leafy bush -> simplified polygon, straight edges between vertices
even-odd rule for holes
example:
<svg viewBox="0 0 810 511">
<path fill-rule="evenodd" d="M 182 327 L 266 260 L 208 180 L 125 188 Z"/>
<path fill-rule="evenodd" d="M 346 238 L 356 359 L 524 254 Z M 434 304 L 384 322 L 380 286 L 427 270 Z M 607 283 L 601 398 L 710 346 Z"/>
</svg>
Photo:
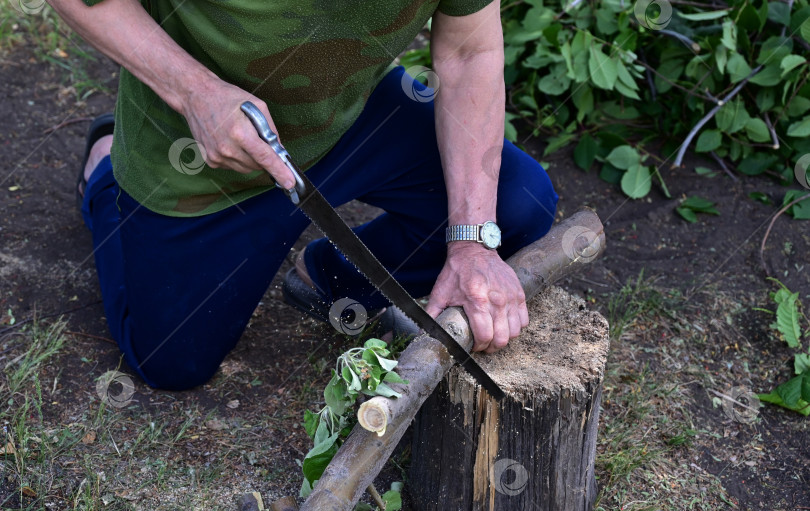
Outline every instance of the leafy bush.
<svg viewBox="0 0 810 511">
<path fill-rule="evenodd" d="M 724 159 L 744 175 L 767 174 L 786 185 L 794 180 L 794 167 L 801 156 L 810 153 L 810 88 L 807 56 L 810 48 L 810 7 L 808 1 L 714 0 L 703 3 L 678 0 L 565 0 L 502 1 L 508 98 L 506 136 L 514 142 L 518 136 L 513 122 L 519 118 L 529 123 L 535 136 L 542 134 L 549 140 L 545 155 L 575 142 L 575 164 L 588 171 L 597 163 L 601 178 L 620 185 L 626 194 L 634 199 L 648 195 L 652 177 L 669 197 L 660 169 L 680 164 L 686 147 Z M 665 138 L 661 159 L 643 149 L 647 141 Z M 405 60 L 426 62 L 424 49 Z"/>
<path fill-rule="evenodd" d="M 810 88 L 806 55 L 810 47 L 810 7 L 807 0 L 786 3 L 764 0 L 738 0 L 707 2 L 703 8 L 692 2 L 606 0 L 602 2 L 532 0 L 512 4 L 503 10 L 506 49 L 506 82 L 510 86 L 509 103 L 515 110 L 510 119 L 518 116 L 530 122 L 536 134 L 551 135 L 546 154 L 577 140 L 576 163 L 586 171 L 599 161 L 601 178 L 620 184 L 629 197 L 645 196 L 649 188 L 636 185 L 655 176 L 667 192 L 660 173 L 642 165 L 642 152 L 629 145 L 627 140 L 640 140 L 639 147 L 653 134 L 668 137 L 663 152 L 668 161 L 705 116 L 694 146 L 696 152 L 710 153 L 733 162 L 740 173 L 751 175 L 767 173 L 786 184 L 792 182 L 795 162 L 810 150 Z M 619 165 L 612 156 L 619 147 L 625 156 Z"/>
</svg>

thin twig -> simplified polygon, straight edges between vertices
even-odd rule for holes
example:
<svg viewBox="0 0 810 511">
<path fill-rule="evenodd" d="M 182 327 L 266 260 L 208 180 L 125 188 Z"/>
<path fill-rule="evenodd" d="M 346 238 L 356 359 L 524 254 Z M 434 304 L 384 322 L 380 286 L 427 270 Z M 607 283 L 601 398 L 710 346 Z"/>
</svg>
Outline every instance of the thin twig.
<svg viewBox="0 0 810 511">
<path fill-rule="evenodd" d="M 694 53 L 700 53 L 700 45 L 688 37 L 672 30 L 666 29 L 662 29 L 657 31 L 660 33 L 669 36 L 687 45 L 691 48 Z"/>
<path fill-rule="evenodd" d="M 674 161 L 672 167 L 680 167 L 685 153 L 692 140 L 700 130 L 717 112 L 721 107 L 721 105 L 717 105 L 708 112 L 691 130 L 682 144 Z M 744 79 L 722 100 L 724 104 L 728 103 L 744 86 L 747 82 L 761 70 L 764 66 L 758 66 Z"/>
<path fill-rule="evenodd" d="M 767 110 L 764 115 L 765 122 L 770 133 L 773 144 L 772 148 L 776 150 L 781 147 L 774 128 L 769 118 Z"/>
<path fill-rule="evenodd" d="M 36 319 L 40 320 L 62 315 L 70 314 L 89 307 L 102 303 L 102 300 L 99 300 L 71 309 L 60 311 L 45 315 L 34 315 L 31 317 L 21 321 L 16 322 L 15 324 L 7 327 L 0 331 L 0 336 L 7 332 L 15 329 L 18 327 L 31 322 Z"/>
<path fill-rule="evenodd" d="M 65 331 L 66 334 L 78 336 L 90 338 L 104 341 L 112 344 L 117 345 L 116 341 L 112 339 L 105 337 L 81 332 L 69 331 Z"/>
<path fill-rule="evenodd" d="M 732 397 L 722 393 L 716 391 L 712 389 L 708 389 L 709 391 L 722 398 L 734 403 L 747 409 L 755 412 L 759 412 L 759 410 L 743 403 L 737 400 Z"/>
<path fill-rule="evenodd" d="M 723 160 L 713 151 L 711 151 L 710 154 L 712 157 L 725 172 L 734 182 L 738 182 L 739 180 L 732 172 Z"/>
<path fill-rule="evenodd" d="M 645 53 L 642 48 L 639 48 L 639 55 L 642 61 L 645 65 L 645 74 L 651 94 L 651 98 L 653 102 L 656 102 L 657 92 L 652 75 L 650 70 L 650 66 L 647 65 L 646 57 Z"/>
<path fill-rule="evenodd" d="M 794 0 L 788 0 L 788 4 L 787 11 L 789 14 L 792 10 Z M 783 26 L 782 28 L 780 37 L 784 37 L 786 32 L 787 26 Z"/>
<path fill-rule="evenodd" d="M 762 266 L 765 271 L 767 276 L 770 277 L 770 273 L 764 259 L 764 251 L 767 239 L 774 224 L 776 219 L 788 209 L 795 204 L 804 200 L 810 198 L 810 192 L 792 201 L 778 211 L 771 220 L 761 243 L 760 252 L 759 254 Z"/>
<path fill-rule="evenodd" d="M 89 122 L 93 120 L 93 117 L 82 117 L 80 118 L 76 118 L 67 120 L 62 122 L 55 126 L 50 127 L 43 131 L 43 135 L 51 133 L 61 128 L 71 124 L 83 122 Z"/>
<path fill-rule="evenodd" d="M 665 76 L 661 74 L 654 68 L 646 63 L 638 59 L 634 62 L 636 62 L 643 66 L 647 70 L 652 72 L 671 85 L 683 91 L 688 94 L 713 103 L 722 105 L 722 103 L 716 98 L 710 96 L 706 96 L 695 92 L 671 80 Z"/>
<path fill-rule="evenodd" d="M 376 504 L 380 509 L 380 510 L 385 511 L 386 505 L 382 498 L 376 489 L 373 484 L 368 486 L 367 490 Z"/>
</svg>

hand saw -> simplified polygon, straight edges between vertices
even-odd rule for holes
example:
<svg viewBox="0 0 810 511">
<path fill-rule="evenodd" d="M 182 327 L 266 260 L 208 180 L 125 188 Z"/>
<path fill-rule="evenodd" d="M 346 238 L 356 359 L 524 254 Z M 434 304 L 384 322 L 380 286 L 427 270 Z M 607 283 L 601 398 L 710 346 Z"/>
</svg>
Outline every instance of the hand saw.
<svg viewBox="0 0 810 511">
<path fill-rule="evenodd" d="M 292 189 L 285 191 L 295 205 L 300 208 L 349 261 L 387 298 L 398 307 L 431 337 L 440 341 L 446 348 L 455 361 L 463 366 L 491 396 L 499 400 L 504 396 L 503 392 L 489 376 L 438 322 L 423 309 L 393 277 L 341 218 L 320 192 L 296 166 L 261 112 L 254 104 L 248 101 L 241 105 L 241 109 L 247 116 L 263 140 L 271 147 L 293 174 L 296 184 Z"/>
</svg>

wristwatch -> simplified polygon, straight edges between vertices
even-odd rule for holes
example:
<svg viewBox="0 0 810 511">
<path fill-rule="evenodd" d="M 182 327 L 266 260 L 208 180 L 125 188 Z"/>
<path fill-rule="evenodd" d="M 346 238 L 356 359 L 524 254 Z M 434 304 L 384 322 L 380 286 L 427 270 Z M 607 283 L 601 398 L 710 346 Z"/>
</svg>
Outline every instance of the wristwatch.
<svg viewBox="0 0 810 511">
<path fill-rule="evenodd" d="M 497 249 L 501 244 L 501 233 L 500 229 L 494 221 L 487 221 L 482 224 L 466 225 L 455 225 L 447 227 L 446 232 L 446 242 L 461 241 L 474 241 L 482 244 L 489 249 Z"/>
</svg>

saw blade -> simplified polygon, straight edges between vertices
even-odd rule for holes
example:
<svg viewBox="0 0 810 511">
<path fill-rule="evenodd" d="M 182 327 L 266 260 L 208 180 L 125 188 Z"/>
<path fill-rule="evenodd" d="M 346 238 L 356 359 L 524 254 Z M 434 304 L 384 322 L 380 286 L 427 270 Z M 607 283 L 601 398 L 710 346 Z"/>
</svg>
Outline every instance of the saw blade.
<svg viewBox="0 0 810 511">
<path fill-rule="evenodd" d="M 420 306 L 388 271 L 342 219 L 321 193 L 304 174 L 299 174 L 304 183 L 304 191 L 299 193 L 299 201 L 297 205 L 336 247 L 358 270 L 370 283 L 429 335 L 443 344 L 455 361 L 464 367 L 491 396 L 499 400 L 505 395 L 502 390 L 470 355 L 441 325 Z"/>
<path fill-rule="evenodd" d="M 292 161 L 289 154 L 280 143 L 277 135 L 270 127 L 262 112 L 250 101 L 241 104 L 241 109 L 255 127 L 259 136 L 268 144 L 290 170 L 295 178 L 296 184 L 292 189 L 285 191 L 290 199 L 308 217 L 371 284 L 429 335 L 443 344 L 452 358 L 466 369 L 489 394 L 498 400 L 502 399 L 504 395 L 502 390 L 459 343 L 431 316 L 421 307 L 388 271 L 342 219 L 320 192 Z"/>
</svg>

